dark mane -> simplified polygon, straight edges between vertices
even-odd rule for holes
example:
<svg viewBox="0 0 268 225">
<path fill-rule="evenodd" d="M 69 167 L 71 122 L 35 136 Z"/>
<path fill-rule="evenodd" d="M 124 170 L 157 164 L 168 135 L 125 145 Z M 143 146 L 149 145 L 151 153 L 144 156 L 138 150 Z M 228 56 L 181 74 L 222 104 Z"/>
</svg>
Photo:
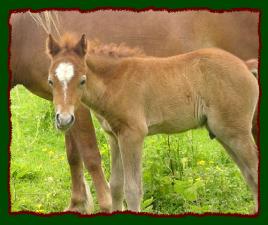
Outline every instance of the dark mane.
<svg viewBox="0 0 268 225">
<path fill-rule="evenodd" d="M 112 43 L 106 44 L 102 43 L 98 40 L 94 39 L 96 40 L 89 40 L 88 43 L 88 53 L 91 54 L 102 56 L 106 56 L 116 58 L 130 57 L 137 56 L 141 57 L 145 56 L 145 54 L 143 50 L 137 47 L 133 48 L 131 48 L 127 46 L 123 43 L 119 44 Z M 77 43 L 77 40 L 79 40 L 76 35 L 70 33 L 66 33 L 61 37 L 60 41 L 60 45 L 61 47 L 67 49 L 65 50 L 70 50 L 74 48 Z"/>
</svg>

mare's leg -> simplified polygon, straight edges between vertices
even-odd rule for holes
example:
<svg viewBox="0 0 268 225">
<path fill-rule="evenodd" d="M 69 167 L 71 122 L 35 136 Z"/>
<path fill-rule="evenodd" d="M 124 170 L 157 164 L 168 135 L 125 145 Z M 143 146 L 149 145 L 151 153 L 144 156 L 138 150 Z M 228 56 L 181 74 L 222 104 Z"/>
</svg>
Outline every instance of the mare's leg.
<svg viewBox="0 0 268 225">
<path fill-rule="evenodd" d="M 93 212 L 93 204 L 92 197 L 84 178 L 83 169 L 83 165 L 81 157 L 76 143 L 75 138 L 79 141 L 79 137 L 77 138 L 77 126 L 75 122 L 74 127 L 75 128 L 71 128 L 65 135 L 65 142 L 68 161 L 70 168 L 72 184 L 72 189 L 71 200 L 69 206 L 65 211 L 72 211 L 89 214 Z M 23 84 L 27 89 L 38 96 L 46 99 L 51 100 L 52 97 L 47 86 L 47 91 L 45 87 L 41 85 L 47 82 L 46 79 L 42 84 L 41 80 L 40 83 L 34 82 L 32 87 L 26 84 Z M 15 81 L 11 83 L 11 87 L 12 87 L 18 84 Z M 79 111 L 77 121 L 79 121 Z M 23 74 L 16 74 L 19 75 L 23 77 Z M 90 130 L 87 132 L 90 133 Z M 92 132 L 94 133 L 94 129 Z"/>
<path fill-rule="evenodd" d="M 84 178 L 83 169 L 83 164 L 79 153 L 76 147 L 76 146 L 72 133 L 73 133 L 71 130 L 65 134 L 65 139 L 67 154 L 67 156 L 70 168 L 72 184 L 72 192 L 71 201 L 69 207 L 64 211 L 71 211 L 89 214 L 93 212 L 93 202 L 92 197 Z"/>
<path fill-rule="evenodd" d="M 90 112 L 86 107 L 81 104 L 78 109 L 76 113 L 76 121 L 71 129 L 73 138 L 86 168 L 89 172 L 92 178 L 94 185 L 96 189 L 97 197 L 100 207 L 101 211 L 106 212 L 110 212 L 112 207 L 112 203 L 110 191 L 108 184 L 106 181 L 101 165 L 101 157 L 97 145 L 95 133 L 91 117 Z"/>
<path fill-rule="evenodd" d="M 123 170 L 122 161 L 117 138 L 112 135 L 111 134 L 109 138 L 109 142 L 111 149 L 112 165 L 111 172 L 110 185 L 112 197 L 112 210 L 115 211 L 122 211 L 123 209 L 123 193 L 124 177 Z"/>
<path fill-rule="evenodd" d="M 209 128 L 216 136 L 219 141 L 227 151 L 232 158 L 236 163 L 240 169 L 248 185 L 251 189 L 256 203 L 256 212 L 258 208 L 258 155 L 257 148 L 252 135 L 251 129 L 251 125 L 250 116 L 238 115 L 232 118 L 225 118 L 226 114 L 223 116 L 219 114 L 215 114 L 208 117 L 208 124 Z"/>
<path fill-rule="evenodd" d="M 104 176 L 101 166 L 101 160 L 99 151 L 97 146 L 95 133 L 89 110 L 81 105 L 76 112 L 76 121 L 70 130 L 67 132 L 65 137 L 67 156 L 70 168 L 72 180 L 72 196 L 70 206 L 65 210 L 78 211 L 84 213 L 92 213 L 93 205 L 90 192 L 89 191 L 84 180 L 83 169 L 83 162 L 90 173 L 97 192 L 97 196 L 101 211 L 110 211 L 112 203 L 111 202 L 110 190 Z M 34 83 L 33 87 L 23 84 L 26 88 L 35 94 L 50 101 L 52 98 L 48 85 L 47 89 L 41 85 L 41 83 Z M 15 81 L 10 85 L 14 86 L 17 84 Z M 48 83 L 46 79 L 44 83 Z"/>
<path fill-rule="evenodd" d="M 140 211 L 140 204 L 142 197 L 141 165 L 142 149 L 144 139 L 145 135 L 144 135 L 139 132 L 135 131 L 128 130 L 121 133 L 118 137 L 118 141 L 122 158 L 123 167 L 124 173 L 124 192 L 126 200 L 128 206 L 128 210 L 135 211 Z"/>
</svg>

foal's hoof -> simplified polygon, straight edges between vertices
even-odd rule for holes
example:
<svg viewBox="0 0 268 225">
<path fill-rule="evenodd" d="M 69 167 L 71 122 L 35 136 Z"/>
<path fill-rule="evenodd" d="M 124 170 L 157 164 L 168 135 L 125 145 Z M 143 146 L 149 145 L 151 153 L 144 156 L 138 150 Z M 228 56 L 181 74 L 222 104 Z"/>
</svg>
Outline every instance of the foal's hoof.
<svg viewBox="0 0 268 225">
<path fill-rule="evenodd" d="M 111 213 L 112 211 L 112 204 L 107 204 L 105 205 L 100 205 L 100 212 L 107 213 Z"/>
<path fill-rule="evenodd" d="M 105 198 L 99 199 L 100 211 L 100 212 L 107 213 L 111 213 L 112 211 L 112 199 L 110 193 L 110 191 L 106 193 Z"/>
<path fill-rule="evenodd" d="M 77 212 L 83 214 L 92 214 L 94 210 L 94 207 L 92 201 L 91 203 L 88 201 L 84 201 L 82 202 L 71 202 L 70 206 L 63 211 L 66 212 Z"/>
</svg>

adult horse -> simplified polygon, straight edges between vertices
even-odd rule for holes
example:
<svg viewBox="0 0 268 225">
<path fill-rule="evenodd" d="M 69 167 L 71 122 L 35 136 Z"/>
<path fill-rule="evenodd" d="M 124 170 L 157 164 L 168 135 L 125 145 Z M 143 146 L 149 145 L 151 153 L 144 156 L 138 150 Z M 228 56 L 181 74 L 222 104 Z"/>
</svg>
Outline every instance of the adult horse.
<svg viewBox="0 0 268 225">
<path fill-rule="evenodd" d="M 251 188 L 258 208 L 258 155 L 252 132 L 252 122 L 258 99 L 259 90 L 257 81 L 243 61 L 230 53 L 214 48 L 206 48 L 175 56 L 162 58 L 140 56 L 127 49 L 103 46 L 88 51 L 88 44 L 84 34 L 79 41 L 67 34 L 58 44 L 50 35 L 47 43 L 48 53 L 51 59 L 51 63 L 48 74 L 48 81 L 53 91 L 53 101 L 56 111 L 56 123 L 58 128 L 64 130 L 72 126 L 77 103 L 81 100 L 96 113 L 104 129 L 109 135 L 112 157 L 111 188 L 113 203 L 113 210 L 122 210 L 123 198 L 123 191 L 129 210 L 139 211 L 142 194 L 142 186 L 141 161 L 143 141 L 146 136 L 161 133 L 177 133 L 202 126 L 206 126 L 208 130 L 222 145 L 231 156 L 240 169 L 248 185 Z"/>
<path fill-rule="evenodd" d="M 51 91 L 47 83 L 47 73 L 49 62 L 44 52 L 44 43 L 47 31 L 53 33 L 56 37 L 65 30 L 87 34 L 91 38 L 97 38 L 103 42 L 125 43 L 130 46 L 140 46 L 148 55 L 161 56 L 167 56 L 177 54 L 204 47 L 221 47 L 235 54 L 244 60 L 258 57 L 258 13 L 246 12 L 228 12 L 219 14 L 206 11 L 186 11 L 175 13 L 149 11 L 138 13 L 126 11 L 117 12 L 110 10 L 105 10 L 88 13 L 81 13 L 73 11 L 64 12 L 58 11 L 52 11 L 33 14 L 39 16 L 34 19 L 27 13 L 12 13 L 10 23 L 12 27 L 11 50 L 11 87 L 21 84 L 40 97 L 51 100 L 52 98 Z M 76 121 L 74 125 L 65 136 L 66 141 L 67 155 L 72 177 L 72 195 L 69 210 L 90 213 L 90 198 L 86 190 L 82 169 L 82 161 L 92 176 L 96 188 L 101 210 L 108 211 L 111 207 L 108 188 L 103 175 L 100 164 L 100 159 L 89 111 L 81 105 L 76 114 Z"/>
</svg>

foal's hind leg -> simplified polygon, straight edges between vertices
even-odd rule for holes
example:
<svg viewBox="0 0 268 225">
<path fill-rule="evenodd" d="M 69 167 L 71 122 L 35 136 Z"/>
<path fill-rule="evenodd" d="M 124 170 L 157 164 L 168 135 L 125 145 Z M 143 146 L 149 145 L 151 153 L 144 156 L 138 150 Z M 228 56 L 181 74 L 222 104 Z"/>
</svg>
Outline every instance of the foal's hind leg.
<svg viewBox="0 0 268 225">
<path fill-rule="evenodd" d="M 223 146 L 232 158 L 236 163 L 240 169 L 248 185 L 251 189 L 252 190 L 255 203 L 255 208 L 254 212 L 258 212 L 258 158 L 256 150 L 256 147 L 254 143 L 242 143 L 238 144 L 238 143 L 234 144 L 237 146 L 232 148 L 228 145 L 224 143 L 220 140 L 218 140 Z M 237 154 L 233 149 L 239 149 L 249 149 L 241 152 L 239 150 Z M 243 142 L 243 140 L 237 140 L 239 141 Z"/>
<path fill-rule="evenodd" d="M 208 124 L 209 128 L 216 136 L 218 140 L 225 148 L 229 154 L 236 163 L 240 169 L 248 185 L 251 189 L 253 193 L 256 204 L 256 212 L 258 207 L 258 157 L 256 145 L 253 138 L 251 131 L 251 126 L 249 122 L 242 122 L 248 120 L 243 120 L 238 116 L 237 120 L 241 121 L 230 121 L 229 125 L 221 119 L 215 120 L 215 118 L 219 118 L 218 116 L 216 117 L 209 117 Z"/>
<path fill-rule="evenodd" d="M 88 109 L 81 105 L 77 111 L 76 114 L 77 119 L 71 130 L 73 138 L 75 141 L 76 146 L 78 150 L 86 168 L 89 172 L 92 178 L 94 185 L 96 189 L 97 197 L 100 207 L 101 212 L 110 212 L 112 207 L 112 201 L 111 196 L 110 189 L 104 175 L 101 165 L 101 157 L 97 146 L 95 133 L 90 113 Z"/>
</svg>

